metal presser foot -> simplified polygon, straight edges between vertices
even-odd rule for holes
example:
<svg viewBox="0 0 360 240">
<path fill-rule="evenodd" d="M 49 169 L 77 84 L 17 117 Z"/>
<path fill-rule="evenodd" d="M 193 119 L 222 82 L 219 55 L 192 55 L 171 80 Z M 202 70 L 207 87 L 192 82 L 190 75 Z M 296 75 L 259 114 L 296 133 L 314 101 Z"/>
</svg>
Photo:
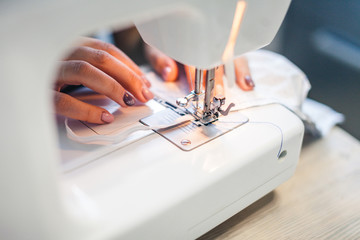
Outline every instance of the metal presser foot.
<svg viewBox="0 0 360 240">
<path fill-rule="evenodd" d="M 213 92 L 215 80 L 215 73 L 216 67 L 205 72 L 204 70 L 196 69 L 195 74 L 195 90 L 185 97 L 177 99 L 177 104 L 181 107 L 186 108 L 188 112 L 192 114 L 199 121 L 204 124 L 208 124 L 214 122 L 219 118 L 220 114 L 223 116 L 227 116 L 229 113 L 231 108 L 235 106 L 234 103 L 229 104 L 229 105 L 224 111 L 222 108 L 225 104 L 225 96 L 219 95 L 213 96 Z M 205 87 L 205 91 L 201 91 L 202 82 L 205 74 L 206 76 Z M 190 107 L 187 106 L 191 103 Z"/>
<path fill-rule="evenodd" d="M 221 95 L 213 96 L 215 68 L 206 72 L 203 70 L 196 69 L 195 74 L 195 89 L 189 94 L 186 97 L 177 99 L 178 106 L 184 109 L 183 113 L 190 114 L 194 117 L 194 120 L 177 126 L 173 128 L 155 131 L 161 135 L 181 149 L 185 151 L 190 151 L 248 122 L 248 118 L 240 113 L 238 112 L 230 112 L 231 108 L 235 106 L 234 103 L 230 103 L 226 109 L 223 109 L 225 102 L 225 97 Z M 175 121 L 181 116 L 179 113 L 180 108 L 174 106 L 174 108 L 169 108 L 145 118 L 141 119 L 141 122 L 149 126 L 155 125 L 164 118 L 170 121 Z M 206 74 L 205 91 L 201 90 L 203 76 Z"/>
</svg>

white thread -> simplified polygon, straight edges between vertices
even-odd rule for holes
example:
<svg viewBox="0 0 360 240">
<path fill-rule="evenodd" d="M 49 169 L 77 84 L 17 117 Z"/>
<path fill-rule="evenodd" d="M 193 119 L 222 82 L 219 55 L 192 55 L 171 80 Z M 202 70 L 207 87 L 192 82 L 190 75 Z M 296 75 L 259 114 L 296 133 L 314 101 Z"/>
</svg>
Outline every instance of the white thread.
<svg viewBox="0 0 360 240">
<path fill-rule="evenodd" d="M 247 123 L 264 124 L 268 124 L 272 126 L 273 126 L 278 129 L 281 135 L 281 138 L 279 150 L 277 156 L 277 158 L 281 158 L 280 157 L 282 151 L 283 143 L 283 132 L 281 128 L 277 125 L 271 122 L 261 122 L 255 121 L 257 122 L 252 121 L 242 122 L 223 121 L 218 120 L 220 121 L 218 122 L 229 123 L 243 123 L 243 124 Z"/>
<path fill-rule="evenodd" d="M 255 122 L 249 121 L 249 123 L 267 124 L 271 125 L 277 128 L 279 131 L 281 135 L 281 139 L 280 146 L 277 156 L 279 159 L 282 151 L 283 143 L 283 132 L 281 128 L 277 125 L 271 122 Z"/>
</svg>

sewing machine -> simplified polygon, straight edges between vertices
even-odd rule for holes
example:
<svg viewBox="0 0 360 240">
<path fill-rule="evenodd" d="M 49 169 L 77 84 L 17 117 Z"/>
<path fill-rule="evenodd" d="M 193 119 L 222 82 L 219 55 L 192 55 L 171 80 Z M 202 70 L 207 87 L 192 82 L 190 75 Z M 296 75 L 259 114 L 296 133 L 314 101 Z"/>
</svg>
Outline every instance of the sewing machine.
<svg viewBox="0 0 360 240">
<path fill-rule="evenodd" d="M 0 237 L 7 239 L 103 239 L 111 238 L 132 239 L 191 239 L 196 238 L 240 211 L 281 184 L 294 173 L 299 155 L 303 134 L 303 125 L 295 115 L 280 105 L 271 105 L 243 110 L 240 114 L 255 122 L 267 122 L 272 124 L 243 124 L 189 151 L 183 151 L 158 134 L 153 134 L 118 148 L 109 148 L 100 153 L 95 147 L 88 147 L 97 156 L 93 161 L 64 170 L 64 165 L 59 156 L 64 142 L 69 142 L 62 125 L 57 126 L 53 116 L 51 87 L 58 60 L 77 37 L 105 27 L 125 27 L 134 20 L 142 36 L 146 41 L 180 62 L 198 67 L 196 81 L 198 85 L 204 78 L 204 69 L 208 69 L 204 94 L 198 86 L 185 101 L 179 96 L 179 105 L 183 107 L 190 103 L 194 110 L 192 114 L 197 117 L 204 129 L 218 122 L 223 99 L 212 96 L 213 69 L 227 59 L 268 44 L 276 33 L 287 10 L 290 0 L 251 0 L 246 3 L 236 40 L 230 40 L 237 1 L 177 1 L 167 0 L 139 1 L 110 1 L 1 1 L 0 6 L 0 33 L 2 40 L 0 47 L 1 104 L 2 116 L 0 183 L 1 194 L 0 207 Z M 229 49 L 234 51 L 224 52 L 229 42 Z M 76 156 L 74 151 L 68 156 Z"/>
</svg>

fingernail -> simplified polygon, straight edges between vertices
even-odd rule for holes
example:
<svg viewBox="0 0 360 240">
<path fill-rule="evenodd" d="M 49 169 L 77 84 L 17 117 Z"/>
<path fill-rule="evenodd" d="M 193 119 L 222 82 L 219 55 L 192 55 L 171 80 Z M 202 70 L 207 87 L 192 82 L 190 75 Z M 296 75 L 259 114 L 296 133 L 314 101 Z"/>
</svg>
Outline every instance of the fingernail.
<svg viewBox="0 0 360 240">
<path fill-rule="evenodd" d="M 107 112 L 102 112 L 101 119 L 102 121 L 106 123 L 110 123 L 114 121 L 114 116 L 111 114 Z"/>
<path fill-rule="evenodd" d="M 153 98 L 154 96 L 150 91 L 149 89 L 144 87 L 142 90 L 142 93 L 146 100 L 149 100 Z"/>
<path fill-rule="evenodd" d="M 162 76 L 165 81 L 167 81 L 170 73 L 171 73 L 171 68 L 167 66 L 167 67 L 164 68 L 162 72 Z"/>
<path fill-rule="evenodd" d="M 143 75 L 142 78 L 144 81 L 146 86 L 149 88 L 151 87 L 151 83 L 150 82 L 146 77 L 147 76 Z"/>
<path fill-rule="evenodd" d="M 135 104 L 135 100 L 133 96 L 130 94 L 126 92 L 125 93 L 123 97 L 123 100 L 127 106 L 131 106 Z"/>
<path fill-rule="evenodd" d="M 253 88 L 254 86 L 255 88 L 255 85 L 252 79 L 248 74 L 246 77 L 245 75 L 245 81 L 246 85 Z"/>
</svg>

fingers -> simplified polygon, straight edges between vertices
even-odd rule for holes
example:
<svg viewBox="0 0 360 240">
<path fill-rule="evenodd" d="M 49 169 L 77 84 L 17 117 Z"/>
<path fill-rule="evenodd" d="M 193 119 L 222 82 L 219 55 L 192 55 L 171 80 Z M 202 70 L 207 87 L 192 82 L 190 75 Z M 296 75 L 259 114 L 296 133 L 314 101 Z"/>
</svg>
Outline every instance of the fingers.
<svg viewBox="0 0 360 240">
<path fill-rule="evenodd" d="M 164 81 L 172 82 L 177 80 L 178 74 L 178 68 L 176 63 L 174 60 L 167 56 L 157 49 L 146 44 L 145 47 L 145 54 L 150 63 L 157 73 L 162 77 Z"/>
<path fill-rule="evenodd" d="M 223 79 L 224 71 L 224 66 L 222 65 L 215 70 L 215 77 L 214 92 L 214 96 L 218 95 L 222 95 L 225 96 L 224 85 Z"/>
<path fill-rule="evenodd" d="M 114 79 L 124 88 L 127 90 L 139 100 L 142 102 L 146 102 L 153 98 L 153 94 L 149 90 L 147 86 L 144 83 L 140 76 L 136 74 L 133 70 L 126 65 L 110 54 L 102 50 L 95 49 L 88 47 L 79 47 L 73 51 L 73 53 L 69 56 L 67 60 L 78 60 L 83 61 L 89 63 Z"/>
<path fill-rule="evenodd" d="M 99 40 L 97 39 L 90 38 L 86 38 L 84 37 L 81 45 L 104 51 L 108 53 L 123 63 L 132 70 L 139 76 L 140 76 L 142 80 L 146 85 L 147 87 L 151 86 L 150 82 L 146 79 L 144 74 L 138 66 L 138 65 L 133 62 L 128 56 L 119 49 L 113 45 Z"/>
<path fill-rule="evenodd" d="M 195 86 L 195 67 L 186 65 L 184 65 L 184 69 L 186 76 L 186 78 L 188 82 L 188 84 L 190 91 L 194 90 Z"/>
<path fill-rule="evenodd" d="M 125 89 L 116 81 L 105 73 L 86 62 L 77 60 L 63 61 L 59 70 L 60 73 L 57 80 L 57 84 L 64 85 L 64 84 L 71 85 L 79 85 L 81 84 L 99 93 L 103 94 L 107 96 L 119 104 L 124 107 L 131 106 L 135 104 L 135 100 L 130 94 L 126 93 Z"/>
<path fill-rule="evenodd" d="M 247 59 L 244 57 L 239 57 L 234 60 L 235 70 L 236 82 L 239 87 L 243 90 L 245 91 L 249 91 L 253 89 L 255 86 L 255 85 L 251 77 L 251 75 Z"/>
<path fill-rule="evenodd" d="M 114 121 L 114 116 L 106 110 L 102 108 L 85 103 L 74 98 L 66 94 L 59 92 L 54 91 L 55 93 L 54 99 L 56 112 L 67 117 L 84 121 L 91 123 L 95 123 L 99 124 L 110 123 Z"/>
</svg>

